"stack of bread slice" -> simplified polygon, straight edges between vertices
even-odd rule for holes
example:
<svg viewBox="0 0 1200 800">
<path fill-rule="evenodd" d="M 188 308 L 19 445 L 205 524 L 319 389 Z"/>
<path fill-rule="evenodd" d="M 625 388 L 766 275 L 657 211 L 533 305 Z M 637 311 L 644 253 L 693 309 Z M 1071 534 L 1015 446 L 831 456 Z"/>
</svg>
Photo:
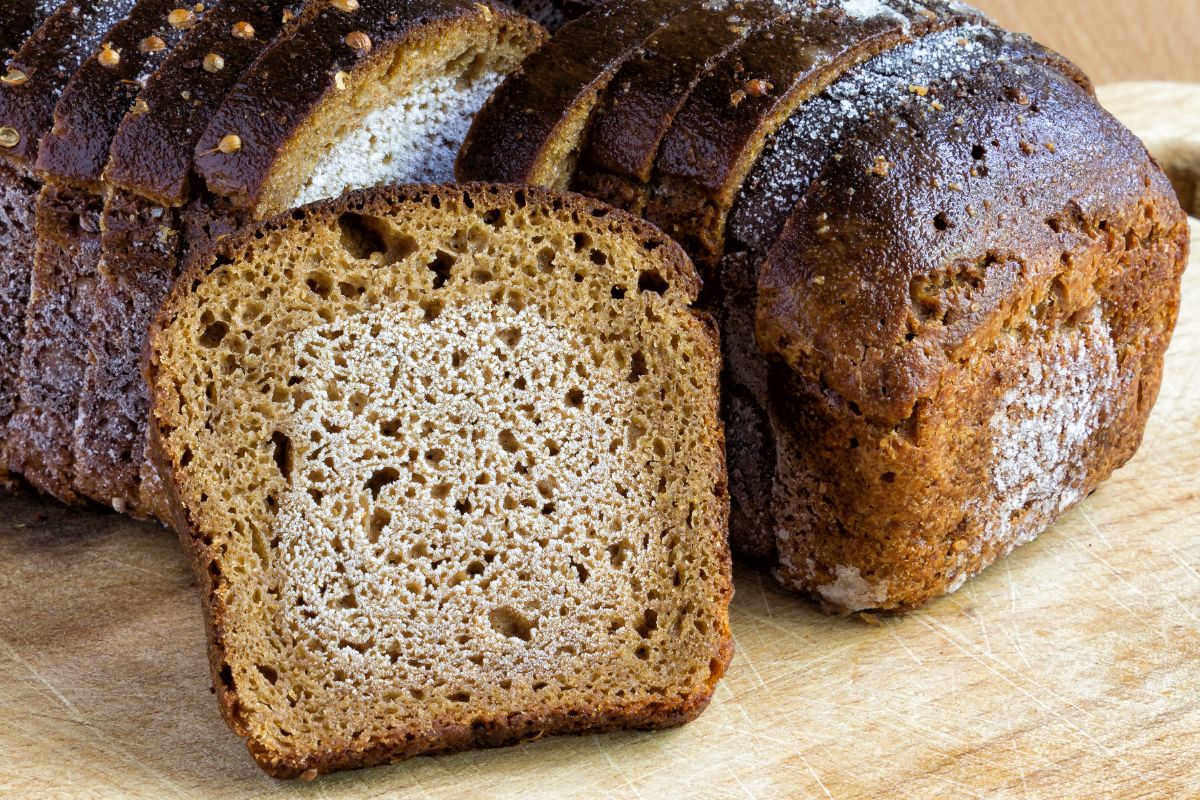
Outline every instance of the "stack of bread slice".
<svg viewBox="0 0 1200 800">
<path fill-rule="evenodd" d="M 194 561 L 208 615 L 212 676 L 226 718 L 265 769 L 284 778 L 551 733 L 678 725 L 703 711 L 731 657 L 728 504 L 719 403 L 720 348 L 711 316 L 691 310 L 701 283 L 684 252 L 651 225 L 591 201 L 516 187 L 354 189 L 384 185 L 447 182 L 472 118 L 495 88 L 547 39 L 540 25 L 500 4 L 447 0 L 227 0 L 182 6 L 161 0 L 42 2 L 0 9 L 13 58 L 0 90 L 0 261 L 3 272 L 2 464 L 34 487 L 69 503 L 97 502 L 175 525 Z"/>
<path fill-rule="evenodd" d="M 136 515 L 167 519 L 164 490 L 145 454 L 147 395 L 138 365 L 146 329 L 185 256 L 244 224 L 307 201 L 378 183 L 451 179 L 453 159 L 473 113 L 500 80 L 542 42 L 543 30 L 522 15 L 466 0 L 411 3 L 377 0 L 293 3 L 232 0 L 184 7 L 162 0 L 65 4 L 48 17 L 19 47 L 8 74 L 26 76 L 0 86 L 0 126 L 15 140 L 0 153 L 9 166 L 2 176 L 15 218 L 1 245 L 7 285 L 5 342 L 13 357 L 4 375 L 5 465 L 35 487 L 68 502 L 96 501 Z M 33 286 L 22 308 L 23 285 Z"/>
<path fill-rule="evenodd" d="M 720 317 L 725 351 L 724 406 L 733 511 L 730 534 L 735 551 L 773 568 L 783 582 L 840 611 L 913 608 L 943 594 L 1043 530 L 1135 453 L 1161 378 L 1162 358 L 1174 327 L 1188 240 L 1185 217 L 1159 169 L 1137 140 L 1099 107 L 1078 68 L 1028 39 L 1003 32 L 967 5 L 939 0 L 850 0 L 628 3 L 615 1 L 567 25 L 493 96 L 477 118 L 457 164 L 460 179 L 525 181 L 581 191 L 648 218 L 683 244 L 701 267 L 706 286 L 700 303 Z"/>
</svg>

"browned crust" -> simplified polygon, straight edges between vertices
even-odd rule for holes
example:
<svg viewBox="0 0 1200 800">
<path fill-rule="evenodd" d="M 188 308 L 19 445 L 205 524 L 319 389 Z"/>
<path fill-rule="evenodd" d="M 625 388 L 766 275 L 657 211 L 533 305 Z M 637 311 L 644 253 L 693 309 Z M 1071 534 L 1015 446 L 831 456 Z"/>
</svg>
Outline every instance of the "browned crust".
<svg viewBox="0 0 1200 800">
<path fill-rule="evenodd" d="M 15 457 L 10 443 L 9 426 L 19 403 L 19 372 L 25 325 L 25 312 L 29 296 L 29 281 L 32 273 L 36 236 L 34 230 L 34 210 L 39 186 L 32 179 L 0 161 L 0 250 L 7 262 L 0 270 L 0 488 L 9 488 L 8 462 Z"/>
<path fill-rule="evenodd" d="M 772 3 L 751 2 L 717 6 L 699 5 L 679 14 L 648 40 L 640 53 L 620 68 L 611 81 L 605 99 L 593 112 L 582 160 L 589 167 L 644 183 L 650 180 L 659 147 L 677 113 L 694 87 L 712 65 L 766 21 L 779 15 L 779 8 Z"/>
<path fill-rule="evenodd" d="M 141 194 L 167 207 L 185 204 L 192 190 L 195 146 L 213 114 L 257 57 L 285 30 L 287 20 L 299 13 L 300 1 L 223 0 L 208 11 L 166 58 L 138 96 L 147 110 L 125 116 L 112 141 L 104 180 L 117 187 Z M 203 68 L 203 60 L 208 53 L 218 53 L 224 61 L 224 68 L 213 72 Z M 236 22 L 248 22 L 255 30 L 254 38 L 233 37 L 231 30 Z M 180 102 L 181 93 L 187 92 L 189 102 Z"/>
<path fill-rule="evenodd" d="M 699 0 L 681 3 L 677 0 L 614 0 L 565 26 L 552 40 L 527 59 L 520 70 L 503 83 L 477 116 L 459 154 L 456 173 L 460 181 L 486 180 L 545 185 L 554 184 L 563 165 L 550 163 L 566 129 L 590 116 L 591 110 L 617 69 L 626 62 L 662 23 Z"/>
<path fill-rule="evenodd" d="M 7 60 L 42 23 L 48 13 L 52 13 L 54 5 L 39 0 L 8 0 L 0 5 L 0 62 Z"/>
<path fill-rule="evenodd" d="M 109 147 L 126 112 L 130 109 L 139 90 L 138 75 L 153 71 L 183 35 L 182 30 L 167 23 L 168 14 L 178 5 L 177 0 L 140 0 L 127 17 L 111 29 L 104 38 L 104 42 L 119 59 L 115 65 L 106 65 L 100 61 L 100 51 L 92 53 L 66 85 L 55 108 L 53 125 L 43 138 L 38 153 L 36 169 L 49 179 L 67 181 L 99 191 L 102 187 L 101 176 L 108 161 Z M 158 37 L 163 46 L 159 49 L 143 47 L 142 43 L 150 36 Z"/>
<path fill-rule="evenodd" d="M 1112 209 L 1130 208 L 1151 185 L 1181 212 L 1165 178 L 1150 162 L 1141 143 L 1068 78 L 1046 67 L 1026 64 L 1021 73 L 1004 72 L 999 64 L 976 79 L 980 96 L 968 104 L 948 95 L 942 101 L 957 114 L 936 113 L 926 105 L 912 105 L 902 117 L 907 126 L 893 133 L 887 120 L 875 120 L 841 151 L 841 161 L 827 168 L 793 215 L 763 267 L 760 279 L 759 342 L 768 352 L 780 354 L 802 375 L 817 375 L 871 419 L 895 425 L 910 416 L 919 398 L 928 397 L 947 366 L 970 348 L 984 346 L 996 333 L 1012 292 L 1043 277 L 1023 273 L 1006 279 L 1007 264 L 1058 248 L 1058 236 L 1047 221 L 1077 214 L 1081 204 Z M 967 308 L 950 310 L 953 323 L 913 332 L 911 282 L 968 258 L 977 257 L 992 279 Z M 926 140 L 942 142 L 935 155 L 914 141 L 912 131 Z M 890 163 L 885 176 L 873 168 L 880 155 Z M 848 242 L 857 242 L 854 258 L 845 258 Z"/>
<path fill-rule="evenodd" d="M 29 79 L 16 85 L 0 85 L 0 126 L 13 127 L 20 139 L 12 148 L 0 148 L 0 156 L 29 166 L 36 159 L 38 146 L 43 135 L 50 128 L 59 93 L 83 61 L 100 43 L 110 26 L 107 21 L 118 22 L 135 4 L 134 0 L 75 0 L 60 7 L 27 39 L 9 63 L 9 67 L 23 72 Z"/>
<path fill-rule="evenodd" d="M 904 0 L 893 4 L 905 17 L 879 16 L 857 21 L 837 6 L 790 17 L 751 36 L 699 82 L 664 139 L 655 167 L 658 190 L 647 215 L 689 246 L 690 253 L 705 265 L 713 266 L 724 250 L 724 217 L 769 137 L 803 102 L 819 93 L 849 69 L 899 45 L 938 30 L 980 19 L 930 2 L 942 14 Z"/>
<path fill-rule="evenodd" d="M 290 36 L 269 48 L 225 99 L 195 148 L 195 163 L 209 190 L 229 198 L 242 208 L 257 209 L 278 160 L 300 129 L 325 102 L 331 102 L 339 90 L 336 77 L 339 72 L 349 73 L 392 59 L 397 49 L 460 25 L 499 24 L 525 31 L 535 40 L 541 30 L 523 16 L 467 0 L 412 0 L 404 3 L 374 0 L 349 13 L 326 4 Z M 345 42 L 348 34 L 363 33 L 371 43 L 368 51 L 356 50 Z M 229 134 L 240 136 L 240 149 L 231 153 L 220 152 L 220 141 Z"/>
<path fill-rule="evenodd" d="M 841 147 L 792 215 L 760 278 L 759 343 L 788 362 L 773 367 L 771 404 L 776 427 L 788 432 L 797 470 L 775 478 L 791 500 L 790 518 L 776 521 L 789 532 L 785 580 L 806 592 L 834 582 L 836 565 L 855 567 L 869 582 L 888 582 L 887 608 L 914 609 L 1006 554 L 1020 531 L 993 541 L 963 511 L 992 478 L 986 430 L 1005 383 L 1029 366 L 1005 355 L 1008 342 L 1031 324 L 1047 339 L 1072 326 L 1074 317 L 1100 305 L 1122 364 L 1134 377 L 1116 409 L 1087 443 L 1085 494 L 1093 490 L 1136 451 L 1154 401 L 1179 304 L 1179 280 L 1188 255 L 1187 223 L 1167 182 L 1137 139 L 1109 116 L 1079 84 L 1050 65 L 1010 62 L 981 69 L 954 92 L 935 93 L 944 110 L 919 102 L 869 123 Z M 1038 528 L 1050 525 L 1068 506 L 1036 518 Z M 886 175 L 872 169 L 881 156 L 887 161 Z"/>
<path fill-rule="evenodd" d="M 644 221 L 581 196 L 556 193 L 534 187 L 469 184 L 454 187 L 394 187 L 358 191 L 278 216 L 224 239 L 207 252 L 193 254 L 152 327 L 143 359 L 146 381 L 157 389 L 156 345 L 197 281 L 271 232 L 286 230 L 305 220 L 339 215 L 347 211 L 385 215 L 403 205 L 435 205 L 463 198 L 475 207 L 498 208 L 529 203 L 567 212 L 574 218 L 627 231 L 670 268 L 669 293 L 682 291 L 684 300 L 693 301 L 701 288 L 693 266 L 679 246 Z M 626 728 L 664 728 L 690 721 L 705 709 L 732 656 L 734 644 L 726 621 L 717 650 L 711 655 L 709 676 L 703 687 L 677 703 L 651 702 L 542 715 L 516 713 L 470 726 L 456 725 L 418 732 L 399 732 L 366 748 L 327 749 L 302 756 L 274 752 L 250 740 L 247 747 L 263 769 L 279 779 L 393 762 L 416 755 L 453 752 L 474 747 L 497 747 L 548 734 L 593 733 Z M 162 420 L 170 417 L 166 396 L 154 391 L 151 415 L 151 453 L 165 480 L 175 525 L 202 588 L 213 684 L 223 716 L 238 736 L 252 735 L 241 718 L 237 688 L 227 674 L 225 629 L 228 612 L 222 603 L 220 554 L 215 552 L 182 496 L 183 481 L 174 454 L 166 450 Z M 726 539 L 728 531 L 727 504 L 721 503 L 723 511 L 716 535 L 722 565 L 721 590 L 723 603 L 733 599 L 732 568 Z M 692 312 L 718 349 L 719 338 L 714 321 L 706 314 Z M 728 494 L 722 471 L 712 477 L 718 498 Z M 713 418 L 718 418 L 718 396 L 711 397 Z M 710 379 L 715 383 L 719 366 L 714 359 Z"/>
</svg>

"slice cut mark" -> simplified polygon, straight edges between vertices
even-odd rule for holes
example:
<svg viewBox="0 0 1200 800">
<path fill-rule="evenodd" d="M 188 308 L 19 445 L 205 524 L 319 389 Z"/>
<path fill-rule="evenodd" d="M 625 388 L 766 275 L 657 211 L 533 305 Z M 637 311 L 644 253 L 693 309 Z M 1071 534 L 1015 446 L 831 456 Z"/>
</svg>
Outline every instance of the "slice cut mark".
<svg viewBox="0 0 1200 800">
<path fill-rule="evenodd" d="M 563 190 L 569 186 L 589 118 L 613 75 L 661 25 L 674 16 L 698 4 L 699 0 L 614 0 L 565 26 L 558 34 L 524 63 L 520 72 L 503 84 L 477 117 L 457 162 L 459 180 L 489 180 L 547 186 Z"/>
<path fill-rule="evenodd" d="M 743 3 L 704 3 L 680 13 L 649 39 L 640 53 L 621 67 L 610 83 L 605 99 L 592 114 L 582 162 L 586 167 L 644 183 L 650 180 L 659 147 L 677 113 L 696 84 L 715 63 L 759 26 L 783 13 L 779 5 L 769 0 Z"/>
</svg>

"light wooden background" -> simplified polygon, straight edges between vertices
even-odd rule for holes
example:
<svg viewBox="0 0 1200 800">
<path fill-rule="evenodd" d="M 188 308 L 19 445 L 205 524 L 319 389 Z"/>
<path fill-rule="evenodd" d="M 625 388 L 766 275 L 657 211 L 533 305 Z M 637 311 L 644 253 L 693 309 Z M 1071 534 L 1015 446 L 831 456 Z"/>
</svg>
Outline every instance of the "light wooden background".
<svg viewBox="0 0 1200 800">
<path fill-rule="evenodd" d="M 1133 80 L 1161 80 L 1200 82 L 1200 0 L 967 0 L 973 5 L 993 15 L 1007 27 L 1028 33 L 1079 63 L 1096 84 Z"/>
</svg>

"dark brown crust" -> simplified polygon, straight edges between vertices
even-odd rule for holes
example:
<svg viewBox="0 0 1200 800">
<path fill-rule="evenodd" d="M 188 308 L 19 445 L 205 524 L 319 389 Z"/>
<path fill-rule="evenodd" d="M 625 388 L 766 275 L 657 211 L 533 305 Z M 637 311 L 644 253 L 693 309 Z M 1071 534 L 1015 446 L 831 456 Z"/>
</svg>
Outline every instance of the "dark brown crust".
<svg viewBox="0 0 1200 800">
<path fill-rule="evenodd" d="M 503 83 L 476 117 L 460 153 L 455 173 L 461 181 L 490 180 L 515 183 L 546 183 L 547 157 L 558 143 L 562 128 L 603 91 L 614 74 L 667 19 L 696 3 L 676 0 L 614 0 L 565 26 L 552 40 L 527 59 L 520 70 Z"/>
<path fill-rule="evenodd" d="M 819 9 L 808 14 L 794 16 L 753 35 L 732 52 L 695 87 L 664 140 L 655 168 L 659 190 L 647 209 L 649 218 L 686 242 L 692 255 L 705 265 L 713 266 L 724 250 L 724 213 L 729 209 L 768 137 L 806 100 L 822 91 L 850 68 L 888 50 L 939 29 L 956 26 L 979 18 L 927 2 L 942 14 L 904 0 L 892 4 L 902 10 L 903 20 L 890 15 L 858 20 L 847 16 L 839 7 Z M 772 88 L 756 97 L 751 81 L 763 81 Z"/>
<path fill-rule="evenodd" d="M 358 10 L 347 13 L 327 4 L 293 33 L 264 52 L 244 80 L 229 93 L 195 148 L 195 163 L 209 190 L 229 198 L 241 207 L 255 210 L 280 156 L 306 121 L 338 91 L 335 79 L 337 72 L 352 72 L 380 59 L 392 58 L 395 49 L 407 40 L 474 20 L 500 16 L 514 27 L 533 30 L 532 22 L 510 11 L 500 11 L 470 0 L 413 0 L 401 4 L 390 0 L 364 0 Z M 356 31 L 366 34 L 372 44 L 368 52 L 356 50 L 345 43 L 346 36 Z M 241 148 L 235 153 L 220 152 L 220 141 L 228 134 L 240 136 Z"/>
<path fill-rule="evenodd" d="M 266 772 L 283 779 L 392 762 L 413 756 L 457 751 L 475 747 L 499 747 L 546 734 L 591 733 L 628 728 L 664 728 L 690 721 L 705 709 L 733 654 L 733 638 L 726 627 L 712 656 L 708 681 L 679 703 L 642 703 L 632 707 L 601 707 L 590 711 L 540 716 L 516 714 L 470 726 L 455 725 L 422 732 L 400 732 L 365 749 L 349 746 L 312 753 L 304 757 L 278 753 L 249 742 L 250 752 Z M 185 272 L 172 291 L 153 325 L 144 357 L 145 376 L 151 387 L 157 387 L 156 345 L 197 280 L 254 244 L 257 234 L 288 229 L 304 219 L 338 216 L 346 211 L 384 215 L 404 204 L 428 204 L 431 200 L 469 197 L 476 208 L 532 203 L 570 210 L 581 219 L 606 218 L 607 223 L 625 230 L 664 260 L 675 274 L 668 276 L 669 292 L 683 291 L 686 298 L 694 300 L 699 290 L 699 278 L 683 251 L 656 229 L 641 220 L 577 195 L 561 195 L 534 187 L 471 184 L 454 187 L 398 187 L 360 191 L 285 214 L 222 240 L 211 250 L 193 255 Z M 182 482 L 175 457 L 165 446 L 160 420 L 168 418 L 163 396 L 155 394 L 151 416 L 151 451 L 166 482 L 173 518 L 202 588 L 213 682 L 222 714 L 235 732 L 244 737 L 251 735 L 240 715 L 238 691 L 224 673 L 227 662 L 225 636 L 226 610 L 221 599 L 223 577 L 219 558 L 194 520 L 193 513 L 181 495 Z M 722 590 L 724 602 L 733 599 L 732 570 L 726 543 L 727 516 L 718 532 L 723 563 Z M 711 318 L 698 313 L 697 318 L 715 341 L 717 333 Z M 717 475 L 714 486 L 719 495 L 725 492 L 724 480 Z"/>
<path fill-rule="evenodd" d="M 1117 210 L 1137 204 L 1143 191 L 1145 152 L 1140 142 L 1067 79 L 1046 68 L 1027 64 L 1019 74 L 989 72 L 979 91 L 1003 92 L 1005 107 L 995 100 L 970 106 L 958 101 L 961 114 L 937 115 L 916 104 L 901 119 L 928 139 L 942 143 L 936 159 L 885 120 L 874 120 L 842 153 L 841 163 L 823 175 L 789 221 L 765 265 L 760 280 L 759 341 L 764 348 L 785 358 L 803 375 L 821 375 L 831 389 L 857 404 L 868 418 L 895 425 L 909 417 L 918 399 L 927 396 L 947 364 L 971 342 L 980 347 L 981 335 L 1016 288 L 997 277 L 987 292 L 976 297 L 971 308 L 954 312 L 954 322 L 905 342 L 913 301 L 909 287 L 918 277 L 935 274 L 969 254 L 990 258 L 985 268 L 1002 273 L 1011 256 L 1045 252 L 1056 245 L 1046 220 L 1063 216 L 1084 202 Z M 838 242 L 884 242 L 888 246 L 865 248 L 854 259 L 843 260 Z M 891 165 L 883 177 L 864 164 L 870 150 L 870 163 L 883 154 Z M 825 276 L 821 285 L 810 285 L 813 275 Z M 816 207 L 827 217 L 814 225 Z M 973 147 L 981 148 L 983 159 L 972 158 Z M 956 115 L 975 125 L 957 125 Z M 810 315 L 823 308 L 821 322 Z M 1156 168 L 1151 177 L 1164 181 Z"/>
<path fill-rule="evenodd" d="M 32 273 L 36 238 L 34 230 L 34 208 L 39 190 L 37 182 L 0 161 L 0 250 L 7 262 L 0 270 L 0 488 L 9 488 L 8 464 L 14 455 L 9 434 L 11 421 L 19 402 L 19 372 L 25 327 L 25 312 L 29 297 L 29 280 Z"/>
<path fill-rule="evenodd" d="M 979 70 L 958 92 L 938 94 L 945 111 L 915 102 L 886 119 L 870 120 L 827 166 L 794 212 L 760 277 L 759 345 L 787 359 L 771 376 L 775 425 L 789 433 L 794 472 L 778 478 L 789 514 L 778 523 L 789 532 L 785 579 L 805 592 L 834 582 L 836 565 L 855 567 L 871 584 L 888 581 L 887 608 L 916 608 L 1005 554 L 1016 538 L 989 539 L 986 526 L 963 511 L 993 479 L 988 424 L 1004 391 L 1029 365 L 1008 352 L 1030 323 L 1042 334 L 1028 338 L 1027 352 L 1038 358 L 1040 335 L 1048 340 L 1098 304 L 1131 385 L 1087 442 L 1084 493 L 1092 490 L 1136 451 L 1161 378 L 1162 359 L 1175 322 L 1188 246 L 1187 222 L 1165 178 L 1137 140 L 1097 105 L 1092 96 L 1057 69 L 1027 62 L 998 64 Z M 1035 520 L 1040 530 L 1070 508 L 1070 498 Z M 885 175 L 871 169 L 880 155 L 889 163 Z"/>
<path fill-rule="evenodd" d="M 146 104 L 147 112 L 125 116 L 112 143 L 105 179 L 116 187 L 141 194 L 165 206 L 181 206 L 189 200 L 193 179 L 194 149 L 199 138 L 229 92 L 259 56 L 285 29 L 285 18 L 295 14 L 299 1 L 222 0 L 191 30 L 149 80 L 138 98 Z M 203 68 L 203 58 L 209 53 L 218 53 L 224 60 L 224 69 L 212 73 Z M 253 26 L 256 35 L 250 39 L 231 36 L 232 25 L 243 20 Z M 188 92 L 189 102 L 178 102 L 182 92 Z"/>
<path fill-rule="evenodd" d="M 0 5 L 0 64 L 7 62 L 8 58 L 13 55 L 23 43 L 45 20 L 48 6 L 53 9 L 52 5 L 41 0 L 8 0 Z"/>
<path fill-rule="evenodd" d="M 12 127 L 20 137 L 15 147 L 0 150 L 0 156 L 24 164 L 31 164 L 36 159 L 39 142 L 51 125 L 59 93 L 84 60 L 99 46 L 106 32 L 134 6 L 136 0 L 77 0 L 59 7 L 27 40 L 10 62 L 10 68 L 20 69 L 29 79 L 17 85 L 0 85 L 0 126 Z"/>
<path fill-rule="evenodd" d="M 46 177 L 88 187 L 99 192 L 102 188 L 101 176 L 108 161 L 109 147 L 126 112 L 130 109 L 139 90 L 138 75 L 153 71 L 184 33 L 167 22 L 167 15 L 178 6 L 178 0 L 139 0 L 127 18 L 112 28 L 103 39 L 119 57 L 118 64 L 107 66 L 100 62 L 98 53 L 92 53 L 67 84 L 55 108 L 53 125 L 43 138 L 38 153 L 36 169 Z M 165 46 L 159 50 L 142 47 L 142 42 L 151 36 L 157 36 Z"/>
<path fill-rule="evenodd" d="M 96 302 L 95 265 L 99 256 L 99 217 L 103 201 L 90 191 L 52 184 L 44 185 L 35 204 L 37 247 L 30 284 L 20 369 L 20 401 L 10 423 L 8 442 L 10 471 L 21 473 L 32 486 L 70 504 L 84 501 L 74 488 L 74 463 L 72 448 L 76 404 L 84 374 L 90 313 Z"/>
<path fill-rule="evenodd" d="M 739 43 L 755 28 L 780 14 L 778 5 L 752 1 L 715 6 L 699 5 L 679 14 L 648 40 L 642 51 L 620 68 L 611 81 L 605 99 L 593 113 L 581 162 L 587 167 L 645 183 L 650 180 L 659 148 L 675 117 L 694 87 L 712 65 Z"/>
</svg>

